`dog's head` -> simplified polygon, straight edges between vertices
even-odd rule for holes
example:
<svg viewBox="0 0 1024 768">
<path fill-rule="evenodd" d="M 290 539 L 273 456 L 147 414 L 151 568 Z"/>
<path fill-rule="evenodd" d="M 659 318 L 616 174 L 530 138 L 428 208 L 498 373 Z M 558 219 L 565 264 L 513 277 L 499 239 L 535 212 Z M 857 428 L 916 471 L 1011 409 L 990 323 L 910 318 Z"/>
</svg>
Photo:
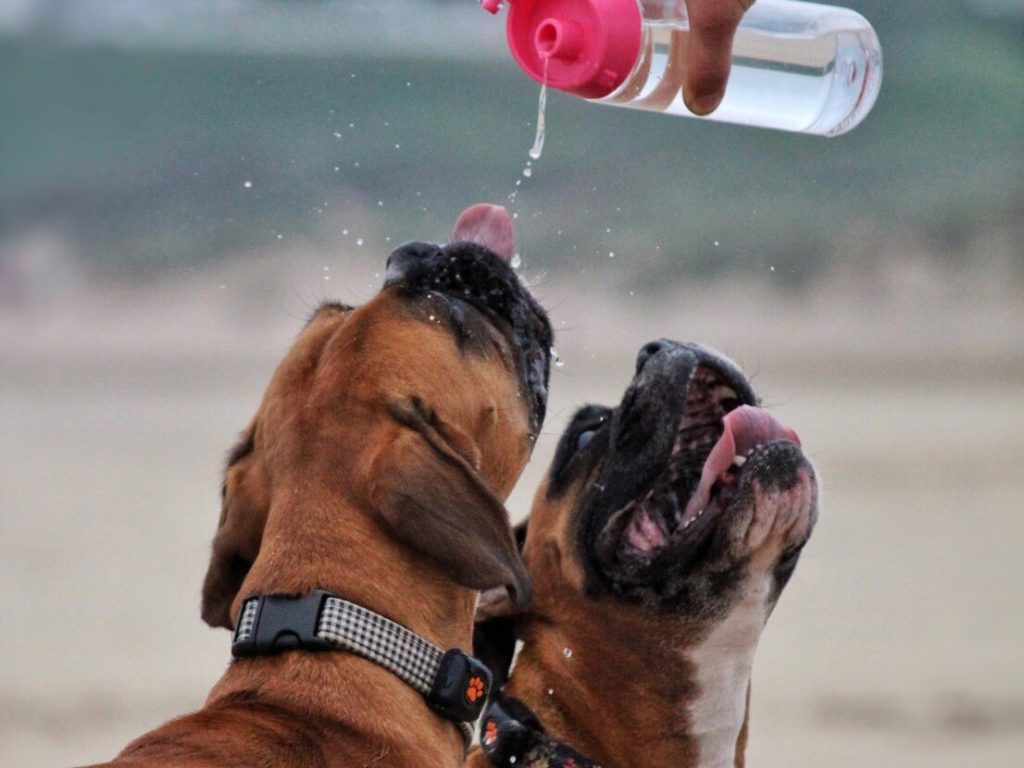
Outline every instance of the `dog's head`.
<svg viewBox="0 0 1024 768">
<path fill-rule="evenodd" d="M 389 256 L 384 287 L 376 297 L 358 308 L 328 302 L 315 313 L 275 372 L 257 414 L 230 455 L 224 481 L 222 513 L 203 590 L 203 617 L 210 625 L 231 627 L 230 606 L 260 550 L 270 508 L 293 494 L 310 494 L 310 504 L 331 503 L 373 514 L 384 531 L 433 562 L 443 576 L 472 589 L 508 588 L 519 602 L 529 597 L 529 580 L 517 552 L 502 503 L 525 465 L 544 417 L 552 338 L 546 315 L 509 266 L 513 246 L 511 219 L 497 206 L 473 206 L 458 219 L 450 245 L 406 244 Z"/>
<path fill-rule="evenodd" d="M 705 347 L 662 340 L 641 348 L 635 376 L 618 407 L 585 406 L 576 413 L 562 437 L 547 478 L 537 492 L 525 537 L 524 556 L 534 580 L 535 598 L 531 614 L 550 624 L 572 626 L 600 623 L 602 632 L 611 632 L 615 620 L 628 627 L 708 627 L 725 618 L 742 601 L 749 605 L 752 594 L 767 618 L 809 538 L 817 516 L 817 485 L 814 470 L 802 452 L 797 436 L 759 407 L 751 386 L 735 364 Z M 511 610 L 501 595 L 492 594 L 482 604 L 481 619 L 499 616 Z"/>
</svg>

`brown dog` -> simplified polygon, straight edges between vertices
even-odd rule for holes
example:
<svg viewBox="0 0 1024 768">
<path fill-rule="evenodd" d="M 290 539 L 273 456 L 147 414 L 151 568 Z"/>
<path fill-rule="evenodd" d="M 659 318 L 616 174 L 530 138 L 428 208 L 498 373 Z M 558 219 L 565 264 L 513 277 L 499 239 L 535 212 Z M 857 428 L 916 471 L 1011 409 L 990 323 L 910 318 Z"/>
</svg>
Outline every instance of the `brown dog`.
<svg viewBox="0 0 1024 768">
<path fill-rule="evenodd" d="M 503 208 L 476 205 L 459 218 L 451 245 L 407 244 L 390 255 L 384 289 L 360 308 L 327 303 L 316 312 L 275 372 L 258 412 L 229 458 L 223 490 L 223 507 L 203 591 L 202 617 L 212 626 L 234 627 L 242 604 L 252 595 L 302 596 L 324 589 L 395 621 L 441 649 L 469 648 L 478 590 L 499 587 L 517 601 L 529 599 L 529 579 L 517 553 L 503 503 L 528 458 L 544 414 L 551 333 L 547 318 L 510 269 L 512 224 Z M 386 668 L 353 653 L 294 650 L 234 660 L 199 711 L 168 723 L 131 743 L 110 766 L 459 766 L 465 751 L 458 725 L 433 711 L 420 693 Z"/>
<path fill-rule="evenodd" d="M 590 406 L 578 411 L 562 438 L 547 478 L 538 491 L 525 534 L 524 557 L 534 581 L 534 601 L 529 612 L 516 618 L 516 633 L 523 643 L 504 695 L 483 717 L 483 749 L 470 757 L 469 765 L 560 766 L 600 765 L 610 768 L 743 766 L 746 741 L 751 668 L 759 636 L 811 533 L 818 512 L 815 472 L 801 451 L 796 435 L 757 407 L 752 389 L 735 365 L 706 348 L 662 340 L 641 349 L 636 376 L 617 409 Z M 478 629 L 478 653 L 487 652 L 500 669 L 511 660 L 512 635 L 505 619 L 495 618 Z M 508 601 L 499 596 L 480 605 L 481 617 L 515 613 Z"/>
</svg>

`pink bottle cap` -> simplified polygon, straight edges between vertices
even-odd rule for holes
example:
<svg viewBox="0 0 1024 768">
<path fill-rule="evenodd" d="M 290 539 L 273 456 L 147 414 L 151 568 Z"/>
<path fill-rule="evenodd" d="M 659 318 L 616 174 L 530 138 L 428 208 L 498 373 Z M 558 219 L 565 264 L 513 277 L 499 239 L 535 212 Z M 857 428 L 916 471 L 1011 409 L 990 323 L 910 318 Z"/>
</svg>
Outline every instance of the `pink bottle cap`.
<svg viewBox="0 0 1024 768">
<path fill-rule="evenodd" d="M 512 54 L 520 66 L 531 78 L 542 84 L 546 78 L 548 86 L 586 98 L 600 98 L 613 92 L 630 74 L 640 54 L 642 21 L 637 0 L 510 0 L 507 24 L 507 38 Z M 482 4 L 489 10 L 501 2 L 482 0 Z"/>
</svg>

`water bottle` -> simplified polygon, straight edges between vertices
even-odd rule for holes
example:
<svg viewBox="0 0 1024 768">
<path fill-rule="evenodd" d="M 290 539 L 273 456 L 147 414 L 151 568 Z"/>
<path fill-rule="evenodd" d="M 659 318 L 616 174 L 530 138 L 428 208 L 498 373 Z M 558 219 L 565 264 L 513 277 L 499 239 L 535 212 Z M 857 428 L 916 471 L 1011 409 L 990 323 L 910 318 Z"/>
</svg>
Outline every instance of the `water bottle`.
<svg viewBox="0 0 1024 768">
<path fill-rule="evenodd" d="M 791 0 L 757 0 L 742 20 L 735 37 L 730 79 L 718 110 L 702 119 L 828 136 L 844 134 L 862 121 L 875 103 L 882 79 L 882 58 L 878 37 L 866 19 L 852 10 Z M 601 103 L 692 117 L 682 98 L 685 49 L 690 31 L 684 0 L 508 0 L 507 38 L 513 56 L 523 70 L 537 82 Z M 503 0 L 479 0 L 488 11 L 496 12 Z"/>
</svg>

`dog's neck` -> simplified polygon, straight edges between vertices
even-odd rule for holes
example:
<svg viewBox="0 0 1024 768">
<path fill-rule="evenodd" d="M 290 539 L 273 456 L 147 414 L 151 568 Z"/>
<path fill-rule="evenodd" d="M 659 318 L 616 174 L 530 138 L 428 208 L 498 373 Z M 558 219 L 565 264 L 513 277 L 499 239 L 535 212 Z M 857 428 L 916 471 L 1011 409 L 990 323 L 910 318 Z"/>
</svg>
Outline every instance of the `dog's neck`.
<svg viewBox="0 0 1024 768">
<path fill-rule="evenodd" d="M 318 588 L 327 590 L 397 622 L 443 649 L 470 647 L 475 593 L 450 581 L 425 557 L 411 550 L 386 532 L 372 515 L 365 514 L 342 501 L 332 499 L 317 508 L 310 508 L 309 498 L 325 498 L 311 493 L 306 499 L 276 506 L 268 519 L 260 552 L 239 593 L 242 598 L 250 594 L 304 594 Z M 345 518 L 345 525 L 337 525 L 338 517 Z"/>
<path fill-rule="evenodd" d="M 379 529 L 372 517 L 335 500 L 318 509 L 308 501 L 319 496 L 296 493 L 294 501 L 277 502 L 269 515 L 260 552 L 244 582 L 232 616 L 236 619 L 240 600 L 255 594 L 306 594 L 319 587 L 396 621 L 444 650 L 455 647 L 469 650 L 476 593 L 449 581 L 423 557 L 409 551 Z M 461 736 L 455 725 L 432 712 L 421 695 L 391 672 L 367 660 L 345 652 L 312 653 L 302 652 L 247 659 L 244 664 L 233 664 L 210 694 L 210 701 L 248 691 L 256 691 L 261 697 L 294 710 L 309 712 L 350 732 L 355 724 L 392 722 L 395 712 L 402 711 L 405 724 L 437 732 L 433 744 L 412 747 L 454 755 L 456 766 L 463 750 Z M 402 726 L 396 726 L 387 734 L 363 733 L 365 741 L 385 739 L 391 744 L 402 744 Z M 345 515 L 346 525 L 336 524 L 338 515 Z M 448 765 L 452 757 L 437 761 L 438 765 Z"/>
<path fill-rule="evenodd" d="M 606 766 L 672 766 L 682 768 L 743 768 L 746 743 L 751 671 L 756 648 L 766 617 L 764 592 L 755 589 L 723 619 L 708 625 L 674 624 L 665 620 L 645 622 L 613 610 L 604 616 L 591 608 L 571 621 L 529 620 L 523 630 L 524 644 L 507 690 L 534 710 L 550 734 Z"/>
</svg>

